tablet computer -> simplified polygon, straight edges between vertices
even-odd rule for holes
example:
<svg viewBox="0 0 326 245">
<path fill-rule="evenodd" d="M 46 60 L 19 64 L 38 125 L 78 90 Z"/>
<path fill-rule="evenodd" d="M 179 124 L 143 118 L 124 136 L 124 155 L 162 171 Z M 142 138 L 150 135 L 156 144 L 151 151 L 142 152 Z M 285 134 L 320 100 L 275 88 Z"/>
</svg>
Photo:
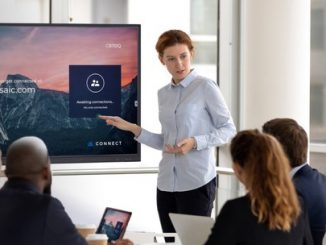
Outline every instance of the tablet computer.
<svg viewBox="0 0 326 245">
<path fill-rule="evenodd" d="M 112 242 L 122 238 L 125 232 L 131 216 L 133 212 L 118 209 L 109 207 L 106 207 L 103 214 L 99 225 L 97 229 L 96 233 L 102 234 L 106 234 L 109 242 Z"/>
</svg>

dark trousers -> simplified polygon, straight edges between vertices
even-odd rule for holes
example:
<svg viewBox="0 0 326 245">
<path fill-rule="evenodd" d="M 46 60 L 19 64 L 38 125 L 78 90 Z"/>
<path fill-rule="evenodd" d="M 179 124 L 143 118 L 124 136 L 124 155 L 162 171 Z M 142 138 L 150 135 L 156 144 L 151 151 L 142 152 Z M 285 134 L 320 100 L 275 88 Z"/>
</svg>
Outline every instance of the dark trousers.
<svg viewBox="0 0 326 245">
<path fill-rule="evenodd" d="M 207 184 L 199 188 L 193 190 L 181 192 L 168 192 L 157 189 L 157 207 L 160 220 L 163 232 L 165 233 L 176 232 L 171 221 L 168 214 L 171 213 L 176 213 L 206 216 L 210 217 L 212 212 L 213 204 L 215 199 L 216 187 L 216 178 L 215 178 Z"/>
</svg>

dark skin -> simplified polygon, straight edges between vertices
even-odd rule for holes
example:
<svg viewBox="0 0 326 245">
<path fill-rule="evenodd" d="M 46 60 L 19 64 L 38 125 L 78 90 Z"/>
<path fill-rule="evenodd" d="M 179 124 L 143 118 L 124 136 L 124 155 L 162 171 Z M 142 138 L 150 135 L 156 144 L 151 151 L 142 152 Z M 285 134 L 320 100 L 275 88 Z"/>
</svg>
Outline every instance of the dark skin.
<svg viewBox="0 0 326 245">
<path fill-rule="evenodd" d="M 15 178 L 21 178 L 26 180 L 30 182 L 37 188 L 40 193 L 46 193 L 50 194 L 51 190 L 52 176 L 50 168 L 50 162 L 47 148 L 45 144 L 40 138 L 34 137 L 28 136 L 30 137 L 23 137 L 13 142 L 10 146 L 8 150 L 6 164 L 6 168 L 5 173 L 8 179 Z"/>
</svg>

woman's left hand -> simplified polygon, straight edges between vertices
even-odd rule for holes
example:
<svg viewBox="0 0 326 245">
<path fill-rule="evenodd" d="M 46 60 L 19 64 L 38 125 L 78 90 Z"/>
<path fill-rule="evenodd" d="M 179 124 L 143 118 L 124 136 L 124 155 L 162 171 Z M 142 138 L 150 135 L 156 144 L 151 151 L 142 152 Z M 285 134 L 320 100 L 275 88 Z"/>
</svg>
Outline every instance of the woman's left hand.
<svg viewBox="0 0 326 245">
<path fill-rule="evenodd" d="M 164 152 L 172 154 L 180 154 L 184 155 L 193 150 L 195 145 L 196 145 L 196 140 L 192 137 L 190 138 L 188 138 L 184 139 L 178 143 L 179 144 L 172 146 L 174 145 L 167 145 L 165 146 L 165 150 Z"/>
</svg>

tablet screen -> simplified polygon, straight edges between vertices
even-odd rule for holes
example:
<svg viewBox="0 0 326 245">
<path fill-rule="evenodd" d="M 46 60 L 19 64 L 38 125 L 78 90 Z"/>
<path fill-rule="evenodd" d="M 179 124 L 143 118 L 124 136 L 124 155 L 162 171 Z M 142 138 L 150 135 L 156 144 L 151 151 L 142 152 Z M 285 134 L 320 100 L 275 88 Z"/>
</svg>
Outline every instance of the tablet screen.
<svg viewBox="0 0 326 245">
<path fill-rule="evenodd" d="M 96 233 L 100 233 L 105 234 L 108 236 L 108 240 L 110 241 L 114 241 L 120 239 L 118 238 L 122 238 L 125 232 L 130 219 L 132 213 L 128 211 L 113 208 L 107 207 L 106 207 L 99 226 L 96 232 Z"/>
</svg>

